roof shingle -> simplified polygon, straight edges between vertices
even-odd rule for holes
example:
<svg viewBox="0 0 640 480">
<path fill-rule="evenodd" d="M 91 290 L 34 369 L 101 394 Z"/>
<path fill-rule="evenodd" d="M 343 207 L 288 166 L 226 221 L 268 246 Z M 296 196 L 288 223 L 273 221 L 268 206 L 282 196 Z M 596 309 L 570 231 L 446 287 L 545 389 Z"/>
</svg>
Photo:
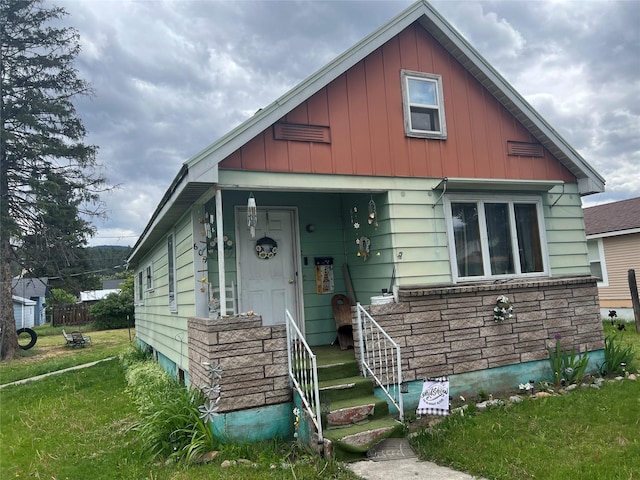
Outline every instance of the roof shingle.
<svg viewBox="0 0 640 480">
<path fill-rule="evenodd" d="M 592 235 L 636 229 L 640 228 L 640 197 L 624 200 L 586 208 L 583 210 L 584 215 L 586 235 Z"/>
</svg>

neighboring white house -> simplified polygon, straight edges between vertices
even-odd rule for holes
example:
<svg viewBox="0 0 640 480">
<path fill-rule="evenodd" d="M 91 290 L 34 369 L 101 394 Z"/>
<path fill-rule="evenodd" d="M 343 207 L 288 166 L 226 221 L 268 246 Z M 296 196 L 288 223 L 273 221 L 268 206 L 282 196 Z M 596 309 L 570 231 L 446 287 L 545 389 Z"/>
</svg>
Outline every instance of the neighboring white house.
<svg viewBox="0 0 640 480">
<path fill-rule="evenodd" d="M 38 326 L 46 323 L 46 299 L 48 287 L 48 277 L 41 277 L 39 278 L 14 278 L 12 281 L 12 295 L 30 300 L 35 302 L 33 319 L 33 325 Z"/>
<path fill-rule="evenodd" d="M 109 295 L 113 293 L 120 293 L 120 289 L 103 289 L 101 290 L 96 290 L 84 291 L 80 292 L 80 301 L 84 303 L 87 302 L 96 302 L 105 298 Z"/>
<path fill-rule="evenodd" d="M 36 301 L 14 295 L 12 295 L 13 301 L 14 314 L 16 329 L 25 328 L 30 328 L 34 327 L 35 308 L 37 303 Z"/>
</svg>

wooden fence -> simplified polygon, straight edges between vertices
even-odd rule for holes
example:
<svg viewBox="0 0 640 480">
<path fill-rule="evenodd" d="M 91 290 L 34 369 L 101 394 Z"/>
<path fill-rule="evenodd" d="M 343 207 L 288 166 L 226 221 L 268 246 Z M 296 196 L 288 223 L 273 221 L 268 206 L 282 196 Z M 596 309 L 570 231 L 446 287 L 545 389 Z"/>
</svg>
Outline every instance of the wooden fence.
<svg viewBox="0 0 640 480">
<path fill-rule="evenodd" d="M 70 305 L 53 306 L 52 326 L 56 327 L 63 326 L 75 326 L 86 325 L 92 321 L 89 315 L 89 305 L 85 304 L 74 304 Z"/>
</svg>

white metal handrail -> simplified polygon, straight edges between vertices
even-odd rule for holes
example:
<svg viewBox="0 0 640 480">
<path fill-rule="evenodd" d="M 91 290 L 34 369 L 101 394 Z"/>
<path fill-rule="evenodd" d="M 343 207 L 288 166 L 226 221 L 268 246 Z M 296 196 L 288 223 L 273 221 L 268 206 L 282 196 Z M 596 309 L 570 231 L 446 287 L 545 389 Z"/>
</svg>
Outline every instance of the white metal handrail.
<svg viewBox="0 0 640 480">
<path fill-rule="evenodd" d="M 358 301 L 357 306 L 357 313 L 359 337 L 359 345 L 361 356 L 362 371 L 365 376 L 369 374 L 383 391 L 398 410 L 400 422 L 404 421 L 403 399 L 401 391 L 402 379 L 401 356 L 400 347 L 369 314 Z"/>
<path fill-rule="evenodd" d="M 301 333 L 293 318 L 288 310 L 286 312 L 287 350 L 288 354 L 289 376 L 293 386 L 300 395 L 304 408 L 313 422 L 318 434 L 318 443 L 323 443 L 323 438 L 321 415 L 321 405 L 319 399 L 318 377 L 316 356 L 311 350 Z"/>
</svg>

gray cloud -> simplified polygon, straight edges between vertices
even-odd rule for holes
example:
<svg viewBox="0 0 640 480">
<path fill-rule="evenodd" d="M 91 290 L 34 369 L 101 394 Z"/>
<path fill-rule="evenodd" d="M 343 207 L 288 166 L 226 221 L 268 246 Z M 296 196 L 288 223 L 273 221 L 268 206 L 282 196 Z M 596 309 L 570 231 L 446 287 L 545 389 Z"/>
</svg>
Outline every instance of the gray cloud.
<svg viewBox="0 0 640 480">
<path fill-rule="evenodd" d="M 182 163 L 406 8 L 411 1 L 283 1 L 93 0 L 45 0 L 64 7 L 71 15 L 64 21 L 79 30 L 83 49 L 76 65 L 84 78 L 93 84 L 97 97 L 77 101 L 78 110 L 90 132 L 89 141 L 100 146 L 99 159 L 111 181 L 122 186 L 105 197 L 111 218 L 96 224 L 100 232 L 91 244 L 133 244 Z M 640 2 L 626 1 L 559 2 L 555 1 L 438 1 L 434 5 L 508 81 L 607 179 L 607 193 L 585 198 L 586 205 L 640 195 L 640 176 L 636 173 L 640 160 L 640 43 L 637 26 L 640 22 Z"/>
</svg>

